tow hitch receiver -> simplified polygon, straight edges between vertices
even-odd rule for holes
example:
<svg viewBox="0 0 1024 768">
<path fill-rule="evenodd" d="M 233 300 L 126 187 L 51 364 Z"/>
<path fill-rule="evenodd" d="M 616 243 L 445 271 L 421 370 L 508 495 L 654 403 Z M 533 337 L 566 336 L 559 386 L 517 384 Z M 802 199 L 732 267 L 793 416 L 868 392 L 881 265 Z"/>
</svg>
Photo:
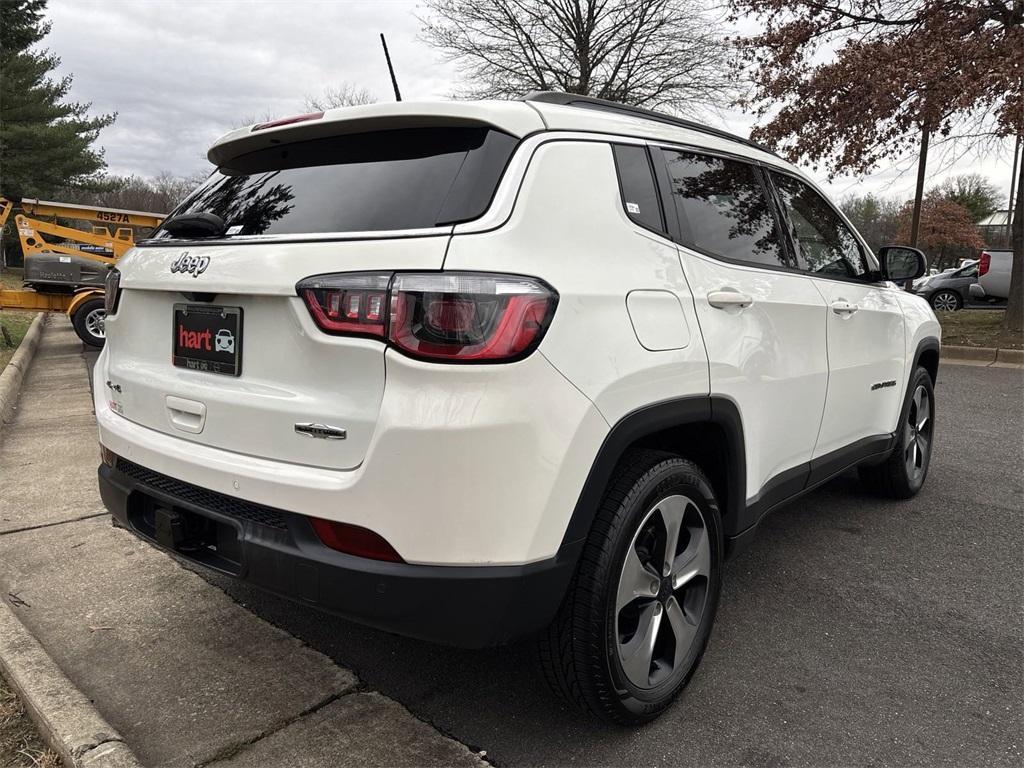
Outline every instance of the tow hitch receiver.
<svg viewBox="0 0 1024 768">
<path fill-rule="evenodd" d="M 176 550 L 185 542 L 186 538 L 185 522 L 181 514 L 171 509 L 158 507 L 154 510 L 155 522 L 155 537 L 159 544 L 169 549 Z"/>
<path fill-rule="evenodd" d="M 129 521 L 133 528 L 168 550 L 228 573 L 237 574 L 242 572 L 241 540 L 243 535 L 242 528 L 227 521 L 180 508 L 166 506 L 164 502 L 137 492 L 130 503 Z"/>
</svg>

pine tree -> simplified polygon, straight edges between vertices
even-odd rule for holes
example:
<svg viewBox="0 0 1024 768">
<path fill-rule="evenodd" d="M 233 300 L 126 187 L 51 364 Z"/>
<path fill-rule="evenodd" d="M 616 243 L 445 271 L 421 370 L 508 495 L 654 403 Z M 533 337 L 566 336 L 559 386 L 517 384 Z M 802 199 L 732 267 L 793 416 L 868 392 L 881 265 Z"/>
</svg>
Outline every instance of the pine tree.
<svg viewBox="0 0 1024 768">
<path fill-rule="evenodd" d="M 114 122 L 116 114 L 88 117 L 91 104 L 65 101 L 72 83 L 72 76 L 55 79 L 49 75 L 59 64 L 60 58 L 48 51 L 34 47 L 50 32 L 50 24 L 42 20 L 47 0 L 8 0 L 0 6 L 0 157 L 0 192 L 7 196 L 44 197 L 61 188 L 97 186 L 100 173 L 105 167 L 102 150 L 92 148 L 100 130 Z"/>
</svg>

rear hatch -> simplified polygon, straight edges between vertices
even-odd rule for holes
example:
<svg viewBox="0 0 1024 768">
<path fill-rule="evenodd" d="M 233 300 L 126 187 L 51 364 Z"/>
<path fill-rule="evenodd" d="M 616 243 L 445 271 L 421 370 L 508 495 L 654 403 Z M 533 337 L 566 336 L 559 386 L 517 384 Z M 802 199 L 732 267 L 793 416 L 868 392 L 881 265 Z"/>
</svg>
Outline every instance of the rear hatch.
<svg viewBox="0 0 1024 768">
<path fill-rule="evenodd" d="M 340 469 L 354 468 L 362 462 L 375 427 L 385 386 L 385 345 L 375 339 L 331 336 L 317 328 L 295 285 L 309 276 L 351 272 L 441 269 L 453 224 L 479 216 L 487 207 L 517 138 L 490 125 L 470 124 L 366 131 L 357 133 L 307 138 L 300 132 L 274 131 L 272 144 L 228 160 L 168 218 L 211 213 L 224 221 L 224 234 L 208 240 L 162 231 L 123 258 L 116 308 L 107 321 L 107 397 L 123 417 L 148 428 L 200 444 L 267 459 Z M 249 137 L 239 145 L 252 150 Z"/>
</svg>

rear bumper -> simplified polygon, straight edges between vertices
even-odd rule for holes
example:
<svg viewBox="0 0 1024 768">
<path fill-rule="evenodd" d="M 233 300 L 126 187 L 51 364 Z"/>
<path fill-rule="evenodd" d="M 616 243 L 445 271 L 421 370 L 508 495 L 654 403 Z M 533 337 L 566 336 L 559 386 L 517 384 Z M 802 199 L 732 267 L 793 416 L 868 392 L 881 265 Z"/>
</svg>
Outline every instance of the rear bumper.
<svg viewBox="0 0 1024 768">
<path fill-rule="evenodd" d="M 118 458 L 118 467 L 99 466 L 99 486 L 103 501 L 117 522 L 143 539 L 191 561 L 238 578 L 263 589 L 372 627 L 435 642 L 470 648 L 502 644 L 540 631 L 552 620 L 571 578 L 580 547 L 564 547 L 556 558 L 524 565 L 482 566 L 439 566 L 381 562 L 339 553 L 324 546 L 315 535 L 308 519 L 303 515 L 256 505 L 183 483 Z M 219 537 L 232 540 L 226 544 L 227 559 L 206 551 L 185 550 L 159 544 L 150 516 L 156 506 L 215 521 Z"/>
<path fill-rule="evenodd" d="M 968 286 L 968 291 L 971 297 L 975 299 L 982 300 L 987 298 L 984 288 L 979 283 L 973 283 Z"/>
<path fill-rule="evenodd" d="M 595 407 L 540 354 L 502 366 L 435 365 L 394 355 L 387 366 L 387 385 L 366 454 L 360 465 L 347 470 L 251 454 L 244 441 L 232 448 L 208 444 L 205 437 L 177 429 L 170 413 L 160 429 L 133 421 L 133 383 L 111 374 L 110 358 L 122 355 L 113 337 L 96 364 L 94 379 L 121 387 L 123 392 L 98 384 L 94 400 L 100 442 L 114 453 L 173 478 L 181 478 L 200 487 L 281 510 L 369 528 L 387 540 L 407 563 L 463 567 L 513 565 L 545 561 L 558 555 L 571 513 L 609 426 Z M 151 389 L 147 406 L 166 408 L 166 396 L 185 397 L 207 405 L 207 419 L 233 420 L 158 367 L 136 367 L 165 386 Z M 297 437 L 291 424 L 275 433 L 283 442 L 298 438 L 329 454 L 335 441 Z M 261 390 L 274 384 L 249 372 L 239 379 L 253 390 L 245 396 L 259 399 Z M 315 409 L 300 421 L 321 421 Z M 351 423 L 339 421 L 337 427 L 355 429 Z"/>
</svg>

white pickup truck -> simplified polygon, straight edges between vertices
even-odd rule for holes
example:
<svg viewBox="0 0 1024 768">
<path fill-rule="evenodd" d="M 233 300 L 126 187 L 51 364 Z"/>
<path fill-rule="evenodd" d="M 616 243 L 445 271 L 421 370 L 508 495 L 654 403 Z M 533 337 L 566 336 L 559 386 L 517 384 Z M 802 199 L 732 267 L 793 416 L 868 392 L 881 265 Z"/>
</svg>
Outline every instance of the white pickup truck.
<svg viewBox="0 0 1024 768">
<path fill-rule="evenodd" d="M 1013 254 L 1011 250 L 993 250 L 985 250 L 980 254 L 978 273 L 978 281 L 969 287 L 970 296 L 976 300 L 1006 300 L 1009 295 Z"/>
</svg>

